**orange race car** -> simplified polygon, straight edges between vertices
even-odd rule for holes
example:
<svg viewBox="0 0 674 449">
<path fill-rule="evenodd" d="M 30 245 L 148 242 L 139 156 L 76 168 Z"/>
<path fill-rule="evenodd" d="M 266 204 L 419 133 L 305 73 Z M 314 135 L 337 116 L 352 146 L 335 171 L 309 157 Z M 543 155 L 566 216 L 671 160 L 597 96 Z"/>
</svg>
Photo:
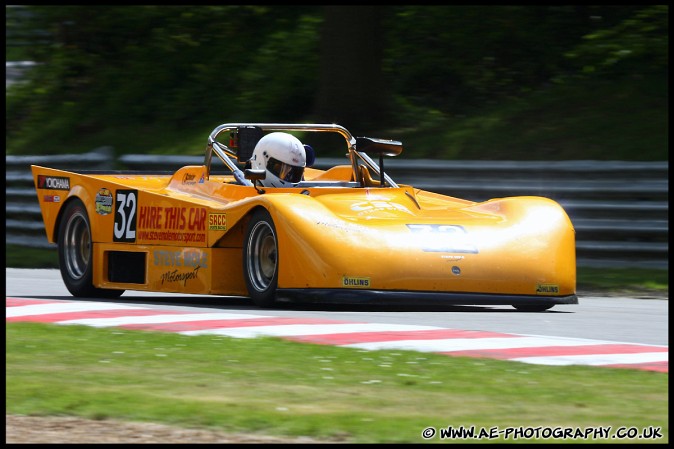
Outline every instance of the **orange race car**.
<svg viewBox="0 0 674 449">
<path fill-rule="evenodd" d="M 511 305 L 525 311 L 544 311 L 556 304 L 576 304 L 575 230 L 561 205 L 549 199 L 534 196 L 499 198 L 477 203 L 397 184 L 384 170 L 384 157 L 402 153 L 401 142 L 369 138 L 354 138 L 345 128 L 332 124 L 229 123 L 218 126 L 209 136 L 203 165 L 185 166 L 170 174 L 154 172 L 74 172 L 31 166 L 48 240 L 58 244 L 60 270 L 67 289 L 77 297 L 117 297 L 127 290 L 136 290 L 250 297 L 260 307 L 270 307 L 278 301 L 300 299 L 315 301 L 439 301 L 449 304 Z M 311 168 L 315 156 L 310 139 L 334 135 L 347 151 L 345 163 L 326 170 Z M 368 154 L 378 157 L 378 164 Z"/>
</svg>

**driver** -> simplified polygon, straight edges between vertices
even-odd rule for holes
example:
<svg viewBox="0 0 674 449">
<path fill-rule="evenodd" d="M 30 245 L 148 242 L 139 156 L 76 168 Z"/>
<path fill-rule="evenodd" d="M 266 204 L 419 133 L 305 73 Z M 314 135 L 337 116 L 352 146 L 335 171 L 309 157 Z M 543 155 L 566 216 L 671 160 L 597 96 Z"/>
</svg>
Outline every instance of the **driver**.
<svg viewBox="0 0 674 449">
<path fill-rule="evenodd" d="M 266 178 L 259 182 L 266 187 L 295 187 L 302 179 L 307 160 L 306 151 L 300 140 L 291 134 L 280 132 L 274 132 L 261 137 L 254 150 L 250 161 L 252 169 L 266 169 Z"/>
</svg>

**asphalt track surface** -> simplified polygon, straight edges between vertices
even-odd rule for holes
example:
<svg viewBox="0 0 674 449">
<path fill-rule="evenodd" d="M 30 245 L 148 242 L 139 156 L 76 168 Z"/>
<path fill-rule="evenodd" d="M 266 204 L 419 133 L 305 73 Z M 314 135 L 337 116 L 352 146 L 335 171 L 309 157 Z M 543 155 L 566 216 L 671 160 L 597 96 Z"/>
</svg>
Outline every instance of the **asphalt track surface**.
<svg viewBox="0 0 674 449">
<path fill-rule="evenodd" d="M 640 299 L 624 297 L 600 297 L 579 295 L 579 305 L 558 305 L 548 311 L 540 313 L 517 312 L 512 306 L 457 306 L 406 304 L 338 304 L 292 303 L 269 309 L 259 309 L 246 298 L 127 291 L 119 299 L 73 298 L 65 287 L 57 269 L 18 269 L 6 268 L 7 321 L 40 320 L 34 316 L 56 316 L 51 322 L 92 324 L 120 322 L 123 327 L 172 331 L 193 334 L 216 332 L 236 337 L 253 337 L 259 335 L 272 335 L 314 343 L 346 345 L 363 349 L 406 349 L 462 355 L 483 356 L 546 364 L 581 364 L 613 366 L 668 372 L 668 299 Z M 120 304 L 144 315 L 180 314 L 183 318 L 200 314 L 212 314 L 221 321 L 207 320 L 207 315 L 199 316 L 204 324 L 185 318 L 152 324 L 153 319 L 118 316 L 125 313 L 112 310 Z M 106 316 L 116 316 L 110 321 L 101 320 L 101 312 L 96 312 L 93 321 L 88 320 L 84 310 L 89 308 L 105 310 Z M 21 316 L 20 309 L 14 306 L 47 307 L 36 315 Z M 83 310 L 74 315 L 52 313 L 72 307 Z M 519 347 L 505 347 L 502 342 L 518 342 Z M 485 349 L 480 342 L 494 345 Z M 245 327 L 238 327 L 233 323 L 245 323 Z"/>
</svg>

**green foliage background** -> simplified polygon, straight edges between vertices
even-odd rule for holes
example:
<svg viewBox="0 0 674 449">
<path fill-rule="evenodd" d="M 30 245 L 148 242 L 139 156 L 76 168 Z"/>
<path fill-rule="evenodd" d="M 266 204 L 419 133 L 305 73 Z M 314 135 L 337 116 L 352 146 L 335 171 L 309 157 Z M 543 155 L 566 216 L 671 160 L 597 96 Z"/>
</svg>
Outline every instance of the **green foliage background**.
<svg viewBox="0 0 674 449">
<path fill-rule="evenodd" d="M 338 122 L 353 131 L 404 141 L 407 156 L 467 159 L 591 159 L 668 160 L 668 5 L 436 6 L 380 6 L 381 72 L 385 81 L 378 86 L 389 109 L 388 119 L 364 129 L 361 123 Z M 78 152 L 109 144 L 119 153 L 202 153 L 209 131 L 224 122 L 307 122 L 327 120 L 315 111 L 321 84 L 322 51 L 327 40 L 339 41 L 358 31 L 344 22 L 342 35 L 327 34 L 322 26 L 331 10 L 322 6 L 221 5 L 179 6 L 42 6 L 6 7 L 7 58 L 39 62 L 26 76 L 27 82 L 14 84 L 6 92 L 6 147 L 9 154 Z M 345 86 L 373 99 L 373 108 L 382 107 L 366 82 L 372 74 L 354 64 L 350 69 L 362 72 L 363 86 Z M 329 117 L 348 117 L 345 111 L 335 110 Z M 356 17 L 361 6 L 344 6 Z"/>
</svg>

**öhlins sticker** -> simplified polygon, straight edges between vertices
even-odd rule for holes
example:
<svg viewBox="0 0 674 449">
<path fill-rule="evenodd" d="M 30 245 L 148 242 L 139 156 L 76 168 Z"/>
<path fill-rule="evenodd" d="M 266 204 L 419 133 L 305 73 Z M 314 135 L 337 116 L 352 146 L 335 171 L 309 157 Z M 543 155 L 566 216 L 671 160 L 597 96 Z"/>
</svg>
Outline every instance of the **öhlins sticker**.
<svg viewBox="0 0 674 449">
<path fill-rule="evenodd" d="M 350 288 L 370 288 L 370 277 L 357 277 L 343 276 L 342 283 L 343 287 Z"/>
<path fill-rule="evenodd" d="M 536 289 L 536 294 L 539 295 L 554 295 L 559 293 L 559 286 L 556 284 L 537 284 Z"/>
</svg>

